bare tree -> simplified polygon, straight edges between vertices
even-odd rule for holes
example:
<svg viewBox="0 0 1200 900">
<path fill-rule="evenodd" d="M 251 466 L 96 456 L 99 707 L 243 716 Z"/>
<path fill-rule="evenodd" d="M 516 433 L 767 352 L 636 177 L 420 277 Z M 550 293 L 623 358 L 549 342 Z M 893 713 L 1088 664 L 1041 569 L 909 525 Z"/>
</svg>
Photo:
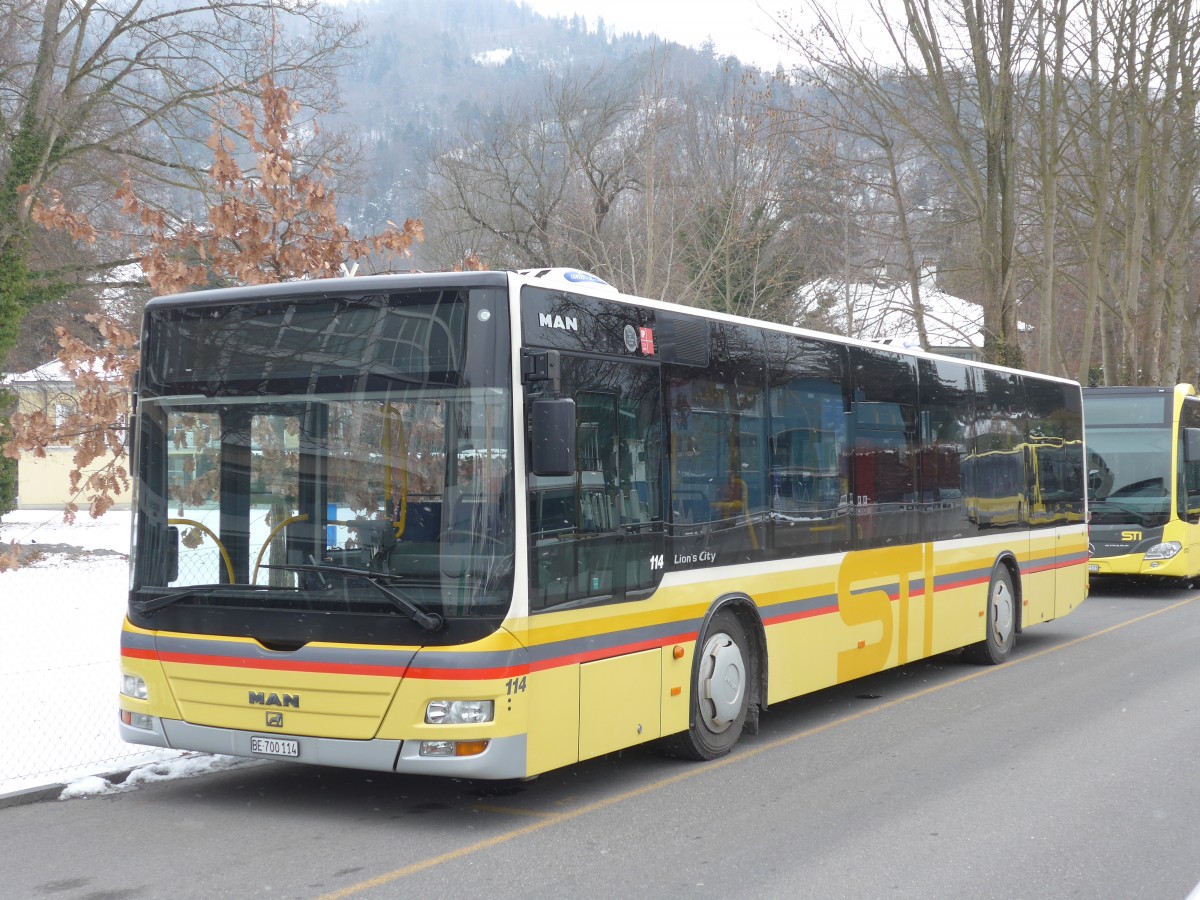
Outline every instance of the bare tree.
<svg viewBox="0 0 1200 900">
<path fill-rule="evenodd" d="M 808 118 L 805 108 L 772 80 L 764 85 L 751 77 L 728 72 L 720 93 L 689 93 L 682 154 L 677 155 L 680 172 L 678 202 L 687 211 L 674 238 L 686 294 L 694 303 L 729 313 L 786 322 L 793 321 L 794 297 L 801 283 L 813 274 L 815 220 L 824 214 L 828 184 L 827 155 L 819 141 L 805 139 L 804 128 L 796 125 Z"/>
<path fill-rule="evenodd" d="M 1082 379 L 1098 368 L 1105 384 L 1170 383 L 1195 371 L 1196 358 L 1187 328 L 1196 319 L 1193 261 L 1197 235 L 1194 197 L 1200 175 L 1200 150 L 1194 120 L 1196 110 L 1197 32 L 1192 3 L 1083 3 L 1068 44 L 1075 56 L 1066 59 L 1076 76 L 1068 81 L 1062 132 L 1066 136 L 1061 183 L 1064 193 L 1058 237 L 1056 271 L 1083 286 L 1085 324 L 1078 375 Z M 1092 364 L 1094 335 L 1098 334 L 1100 365 Z"/>
<path fill-rule="evenodd" d="M 1055 302 L 1059 284 L 1058 278 L 1057 235 L 1059 208 L 1059 186 L 1065 154 L 1065 142 L 1062 137 L 1068 78 L 1065 69 L 1067 33 L 1068 0 L 1053 0 L 1044 7 L 1035 8 L 1033 15 L 1035 54 L 1034 61 L 1036 85 L 1033 94 L 1034 109 L 1030 110 L 1027 118 L 1034 127 L 1033 151 L 1036 182 L 1029 186 L 1033 195 L 1041 198 L 1041 256 L 1035 279 L 1041 286 L 1036 342 L 1033 364 L 1042 371 L 1072 376 L 1059 343 L 1055 317 Z"/>
<path fill-rule="evenodd" d="M 604 70 L 549 76 L 542 101 L 470 124 L 439 148 L 430 160 L 424 221 L 435 245 L 448 247 L 447 256 L 457 258 L 472 250 L 490 264 L 511 266 L 554 265 L 584 267 L 631 293 L 748 314 L 784 317 L 807 258 L 809 200 L 817 189 L 809 176 L 818 163 L 782 123 L 787 106 L 773 103 L 771 89 L 730 68 L 716 90 L 695 90 L 672 83 L 666 61 L 653 55 L 618 76 Z"/>
<path fill-rule="evenodd" d="M 96 0 L 0 0 L 0 211 L 0 360 L 12 345 L 25 307 L 63 295 L 76 281 L 71 270 L 81 266 L 95 274 L 127 260 L 127 248 L 104 240 L 118 220 L 112 197 L 124 172 L 148 196 L 157 185 L 157 202 L 169 207 L 173 193 L 203 184 L 203 164 L 197 165 L 197 134 L 202 139 L 217 99 L 244 95 L 268 72 L 311 109 L 331 109 L 333 75 L 356 32 L 336 11 L 313 0 L 137 0 L 114 5 Z M 38 204 L 57 207 L 62 215 L 81 215 L 98 230 L 89 260 L 62 260 L 37 253 L 33 216 Z"/>
<path fill-rule="evenodd" d="M 1017 310 L 1037 327 L 1029 363 L 1043 370 L 1090 378 L 1098 368 L 1107 383 L 1165 383 L 1200 369 L 1200 356 L 1194 348 L 1196 296 L 1193 260 L 1198 238 L 1194 198 L 1200 173 L 1195 117 L 1198 40 L 1194 3 L 1153 0 L 906 0 L 902 17 L 891 16 L 880 2 L 871 5 L 888 38 L 895 65 L 878 66 L 879 48 L 865 48 L 843 28 L 830 8 L 814 2 L 820 41 L 782 22 L 786 34 L 824 81 L 858 113 L 845 121 L 863 120 L 867 100 L 882 111 L 880 132 L 901 130 L 924 143 L 925 154 L 953 178 L 954 189 L 941 201 L 947 216 L 969 214 L 976 237 L 978 296 L 985 308 L 991 360 L 1017 362 Z"/>
<path fill-rule="evenodd" d="M 468 123 L 436 149 L 427 165 L 431 178 L 427 186 L 424 221 L 438 238 L 426 253 L 440 268 L 473 252 L 495 266 L 519 267 L 562 263 L 559 256 L 561 210 L 566 202 L 569 179 L 561 137 L 555 123 L 529 110 L 513 107 L 477 122 Z"/>
<path fill-rule="evenodd" d="M 421 224 L 414 219 L 365 238 L 353 238 L 337 218 L 334 192 L 322 179 L 297 170 L 289 136 L 296 108 L 287 90 L 263 77 L 258 104 L 239 103 L 237 122 L 254 155 L 254 165 L 243 170 L 232 156 L 233 143 L 218 126 L 210 142 L 213 158 L 208 174 L 220 202 L 213 206 L 204 227 L 177 229 L 128 185 L 120 191 L 124 212 L 139 219 L 148 233 L 148 245 L 138 257 L 155 292 L 169 293 L 216 280 L 238 283 L 255 283 L 338 274 L 341 262 L 374 254 L 405 255 L 422 236 Z M 75 451 L 70 479 L 74 497 L 83 497 L 93 518 L 102 515 L 128 486 L 126 441 L 128 391 L 138 363 L 135 351 L 137 332 L 103 316 L 91 317 L 101 339 L 90 345 L 57 328 L 59 359 L 73 380 L 78 397 L 77 408 L 59 422 L 41 410 L 11 416 L 12 437 L 1 447 L 5 456 L 14 460 L 25 452 L 39 458 L 51 444 L 70 445 Z M 87 223 L 69 214 L 60 227 L 86 231 Z M 64 510 L 66 520 L 73 520 L 79 506 L 73 499 Z M 86 474 L 84 470 L 98 459 L 107 459 L 103 466 Z"/>
<path fill-rule="evenodd" d="M 842 220 L 843 243 L 840 262 L 827 270 L 844 284 L 848 296 L 852 281 L 875 277 L 881 269 L 900 269 L 907 284 L 911 313 L 920 345 L 929 350 L 922 295 L 923 273 L 932 262 L 934 269 L 946 263 L 946 258 L 930 259 L 924 247 L 936 240 L 929 216 L 917 212 L 929 192 L 927 156 L 910 136 L 893 122 L 889 114 L 891 91 L 902 89 L 903 73 L 880 66 L 872 79 L 861 79 L 855 72 L 826 67 L 807 74 L 819 98 L 805 106 L 806 113 L 837 139 L 829 141 L 837 157 L 843 188 L 836 194 L 844 208 L 838 215 L 827 209 L 828 218 Z M 846 302 L 847 321 L 852 331 L 854 311 Z"/>
<path fill-rule="evenodd" d="M 646 111 L 639 85 L 644 69 L 632 66 L 628 74 L 614 75 L 605 69 L 547 75 L 541 101 L 532 105 L 514 104 L 480 121 L 471 121 L 436 147 L 428 163 L 426 226 L 448 236 L 449 256 L 460 260 L 469 250 L 496 265 L 524 266 L 557 264 L 591 267 L 598 261 L 614 262 L 603 236 L 611 229 L 610 219 L 626 195 L 643 190 L 644 161 L 650 150 Z"/>
<path fill-rule="evenodd" d="M 872 3 L 873 12 L 889 41 L 896 64 L 882 68 L 876 61 L 877 51 L 861 46 L 830 10 L 817 1 L 810 6 L 819 24 L 817 40 L 784 23 L 786 39 L 817 69 L 835 71 L 838 79 L 864 93 L 895 128 L 905 129 L 954 178 L 958 196 L 967 204 L 979 245 L 979 297 L 984 310 L 985 353 L 992 362 L 1019 362 L 1013 259 L 1018 208 L 1015 105 L 1019 59 L 1027 38 L 1028 20 L 1018 20 L 1016 0 L 976 0 L 960 3 L 905 0 L 903 18 L 892 17 L 879 2 Z"/>
</svg>

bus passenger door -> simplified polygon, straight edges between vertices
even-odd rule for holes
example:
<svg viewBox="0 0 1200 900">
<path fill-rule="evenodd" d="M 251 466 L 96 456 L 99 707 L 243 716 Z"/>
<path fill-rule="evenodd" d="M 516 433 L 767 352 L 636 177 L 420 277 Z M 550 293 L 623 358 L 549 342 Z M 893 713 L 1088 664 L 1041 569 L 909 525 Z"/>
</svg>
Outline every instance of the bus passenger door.
<svg viewBox="0 0 1200 900">
<path fill-rule="evenodd" d="M 530 614 L 555 616 L 555 625 L 591 649 L 578 666 L 579 714 L 579 759 L 586 759 L 656 737 L 660 732 L 659 649 L 631 653 L 626 650 L 643 640 L 634 620 L 621 617 L 611 606 L 649 598 L 662 576 L 664 545 L 660 384 L 657 365 L 566 356 L 561 359 L 561 394 L 576 403 L 576 472 L 566 476 L 529 476 Z"/>
<path fill-rule="evenodd" d="M 1200 400 L 1188 396 L 1181 407 L 1177 447 L 1176 514 L 1182 523 L 1182 539 L 1187 577 L 1193 577 L 1200 572 Z"/>
</svg>

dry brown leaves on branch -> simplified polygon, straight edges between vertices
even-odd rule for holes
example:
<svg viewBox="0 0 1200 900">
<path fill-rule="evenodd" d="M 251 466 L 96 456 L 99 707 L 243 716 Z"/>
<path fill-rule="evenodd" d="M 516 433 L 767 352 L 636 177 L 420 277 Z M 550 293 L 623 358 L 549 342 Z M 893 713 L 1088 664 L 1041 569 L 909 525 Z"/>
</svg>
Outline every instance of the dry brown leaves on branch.
<svg viewBox="0 0 1200 900">
<path fill-rule="evenodd" d="M 0 545 L 0 573 L 17 568 L 20 564 L 19 545 L 13 542 L 6 545 Z"/>
<path fill-rule="evenodd" d="M 50 188 L 47 201 L 38 201 L 33 204 L 30 214 L 33 221 L 46 229 L 67 232 L 74 240 L 88 244 L 94 244 L 96 240 L 96 231 L 86 216 L 69 211 L 64 205 L 62 196 L 59 191 Z"/>
<path fill-rule="evenodd" d="M 58 357 L 74 387 L 71 410 L 60 417 L 53 417 L 44 410 L 14 413 L 11 419 L 13 438 L 3 445 L 4 455 L 15 460 L 25 452 L 42 459 L 50 446 L 71 446 L 74 450 L 69 481 L 73 498 L 64 509 L 64 521 L 72 522 L 78 509 L 76 501 L 83 495 L 91 517 L 98 517 L 110 508 L 118 497 L 130 489 L 126 445 L 130 384 L 138 362 L 134 351 L 136 336 L 104 316 L 90 315 L 86 317 L 100 332 L 102 340 L 98 348 L 71 336 L 61 327 L 56 329 L 60 347 Z M 104 461 L 99 467 L 92 468 L 98 460 Z"/>
<path fill-rule="evenodd" d="M 208 142 L 214 156 L 209 176 L 218 198 L 209 207 L 207 224 L 200 226 L 186 225 L 175 228 L 137 197 L 128 181 L 118 193 L 126 213 L 137 216 L 149 232 L 149 248 L 141 257 L 145 274 L 156 294 L 175 293 L 208 283 L 213 275 L 242 284 L 259 284 L 298 278 L 318 278 L 339 275 L 343 262 L 374 256 L 382 261 L 407 256 L 413 243 L 424 239 L 422 223 L 412 218 L 367 237 L 352 239 L 348 227 L 338 220 L 335 195 L 328 183 L 334 175 L 327 165 L 318 166 L 311 174 L 299 173 L 290 138 L 291 120 L 298 108 L 285 89 L 266 77 L 260 81 L 260 110 L 238 104 L 239 127 L 257 161 L 253 171 L 243 171 L 235 157 L 235 145 L 226 126 L 218 126 Z"/>
<path fill-rule="evenodd" d="M 209 142 L 214 157 L 209 173 L 216 197 L 204 224 L 179 223 L 137 195 L 128 177 L 116 194 L 124 214 L 139 220 L 146 244 L 135 249 L 150 287 L 158 294 L 174 293 L 218 281 L 252 284 L 338 275 L 344 262 L 374 255 L 383 269 L 389 259 L 407 256 L 413 243 L 424 239 L 421 222 L 411 219 L 365 238 L 353 238 L 337 217 L 331 169 L 321 165 L 308 174 L 300 173 L 290 136 L 292 121 L 299 105 L 267 76 L 260 81 L 259 108 L 239 104 L 237 126 L 257 160 L 254 169 L 244 172 L 236 159 L 231 126 L 217 126 Z M 102 338 L 99 347 L 91 347 L 56 328 L 61 349 L 58 355 L 74 385 L 72 412 L 57 418 L 52 410 L 22 411 L 12 417 L 13 438 L 1 447 L 6 457 L 17 458 L 23 453 L 44 457 L 49 446 L 71 446 L 75 450 L 70 478 L 74 499 L 64 508 L 64 520 L 73 521 L 82 494 L 93 517 L 103 514 L 129 486 L 126 445 L 129 388 L 137 365 L 134 335 L 107 318 L 89 316 Z M 57 192 L 50 191 L 44 203 L 34 204 L 36 222 L 66 232 L 81 242 L 95 241 L 95 231 L 85 217 L 67 210 Z M 192 480 L 196 490 L 213 490 L 204 476 Z"/>
</svg>

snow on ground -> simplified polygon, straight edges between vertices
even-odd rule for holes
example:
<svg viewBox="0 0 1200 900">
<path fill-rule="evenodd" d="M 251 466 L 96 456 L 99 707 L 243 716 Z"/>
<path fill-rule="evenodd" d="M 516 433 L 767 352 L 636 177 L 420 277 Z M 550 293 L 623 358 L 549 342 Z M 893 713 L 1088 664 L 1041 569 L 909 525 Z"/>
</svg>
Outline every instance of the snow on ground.
<svg viewBox="0 0 1200 900">
<path fill-rule="evenodd" d="M 97 520 L 82 512 L 73 525 L 63 524 L 61 511 L 15 511 L 0 518 L 0 543 L 17 542 L 24 547 L 72 545 L 73 551 L 47 553 L 14 570 L 0 572 L 0 673 L 5 685 L 0 698 L 0 796 L 26 789 L 68 782 L 63 798 L 130 788 L 149 781 L 188 776 L 245 763 L 241 760 L 131 745 L 119 739 L 117 727 L 120 628 L 127 597 L 130 512 L 110 511 Z M 103 774 L 130 769 L 134 771 L 117 786 Z"/>
<path fill-rule="evenodd" d="M 79 512 L 73 525 L 64 524 L 61 510 L 17 510 L 0 517 L 0 542 L 7 544 L 13 541 L 28 547 L 38 544 L 68 543 L 85 550 L 108 550 L 127 556 L 130 544 L 131 516 L 129 511 L 114 510 L 97 519 L 92 519 L 86 511 Z"/>
<path fill-rule="evenodd" d="M 87 796 L 95 796 L 131 790 L 141 785 L 167 780 L 192 777 L 236 767 L 270 764 L 265 760 L 251 760 L 232 757 L 187 752 L 161 751 L 172 753 L 170 757 L 147 762 L 133 768 L 123 780 L 113 780 L 99 775 L 76 778 L 65 785 L 58 798 L 64 800 Z"/>
</svg>

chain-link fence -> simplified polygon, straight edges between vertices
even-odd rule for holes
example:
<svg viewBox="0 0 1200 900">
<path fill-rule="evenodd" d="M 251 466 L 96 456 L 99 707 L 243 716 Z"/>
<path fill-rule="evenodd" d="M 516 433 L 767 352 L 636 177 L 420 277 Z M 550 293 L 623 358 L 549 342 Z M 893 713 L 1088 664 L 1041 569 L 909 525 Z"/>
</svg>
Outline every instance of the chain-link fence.
<svg viewBox="0 0 1200 900">
<path fill-rule="evenodd" d="M 0 574 L 0 674 L 4 685 L 0 700 L 0 794 L 72 780 L 90 774 L 103 774 L 163 756 L 163 751 L 124 743 L 118 733 L 119 636 L 128 580 L 128 561 L 122 553 L 105 555 L 41 544 L 40 555 L 19 568 Z"/>
<path fill-rule="evenodd" d="M 20 545 L 22 565 L 0 574 L 0 695 L 0 795 L 120 770 L 178 753 L 122 742 L 118 730 L 119 650 L 121 625 L 127 600 L 130 513 L 111 511 L 97 521 L 80 514 L 74 526 L 63 525 L 60 512 L 26 510 L 5 515 L 0 522 L 0 542 Z M 179 583 L 216 583 L 229 576 L 231 563 L 213 532 L 216 509 L 184 509 L 172 523 L 178 530 Z M 257 580 L 266 584 L 270 572 L 257 570 L 276 561 L 271 556 L 284 546 L 264 507 L 253 520 L 251 554 Z"/>
<path fill-rule="evenodd" d="M 0 795 L 27 788 L 64 782 L 88 775 L 106 773 L 160 757 L 163 751 L 129 744 L 120 739 L 117 728 L 117 685 L 115 661 L 110 659 L 54 668 L 10 673 L 5 666 L 5 684 L 31 702 L 21 704 L 23 712 L 19 721 L 7 715 L 5 728 L 0 732 Z"/>
</svg>

